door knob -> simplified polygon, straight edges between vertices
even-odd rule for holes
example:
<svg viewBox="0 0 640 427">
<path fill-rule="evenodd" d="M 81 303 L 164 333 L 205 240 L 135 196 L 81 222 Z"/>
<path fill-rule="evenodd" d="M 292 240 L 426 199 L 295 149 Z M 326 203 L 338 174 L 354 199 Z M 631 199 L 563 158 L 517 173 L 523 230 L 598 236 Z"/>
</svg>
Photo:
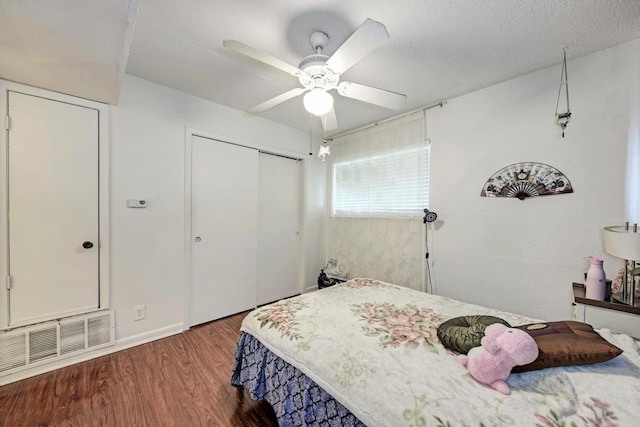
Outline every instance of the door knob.
<svg viewBox="0 0 640 427">
<path fill-rule="evenodd" d="M 92 242 L 88 241 L 86 241 L 82 243 L 83 248 L 88 249 L 92 248 L 94 246 Z"/>
</svg>

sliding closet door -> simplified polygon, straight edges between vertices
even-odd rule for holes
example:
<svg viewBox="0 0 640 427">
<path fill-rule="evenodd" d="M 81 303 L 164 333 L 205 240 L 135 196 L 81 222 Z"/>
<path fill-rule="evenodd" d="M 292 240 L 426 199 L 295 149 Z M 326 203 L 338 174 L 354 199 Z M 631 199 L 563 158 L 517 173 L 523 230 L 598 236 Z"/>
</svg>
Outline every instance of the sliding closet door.
<svg viewBox="0 0 640 427">
<path fill-rule="evenodd" d="M 191 178 L 191 230 L 190 301 L 190 326 L 195 325 L 253 308 L 256 302 L 258 213 L 258 168 L 259 154 L 256 150 L 193 135 L 192 139 Z"/>
<path fill-rule="evenodd" d="M 258 246 L 258 282 L 257 301 L 259 305 L 301 293 L 302 284 L 301 273 L 301 161 L 269 154 L 260 153 L 259 237 Z"/>
</svg>

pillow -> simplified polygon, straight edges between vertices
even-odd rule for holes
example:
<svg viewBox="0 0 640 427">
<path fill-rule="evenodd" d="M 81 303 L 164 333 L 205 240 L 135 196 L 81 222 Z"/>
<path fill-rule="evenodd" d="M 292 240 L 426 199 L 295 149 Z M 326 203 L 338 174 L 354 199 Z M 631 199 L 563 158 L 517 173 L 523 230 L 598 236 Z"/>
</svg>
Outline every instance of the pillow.
<svg viewBox="0 0 640 427">
<path fill-rule="evenodd" d="M 493 316 L 473 315 L 468 316 L 463 316 L 450 319 L 442 323 L 437 330 L 437 335 L 442 344 L 448 349 L 455 351 L 459 353 L 467 354 L 470 349 L 474 347 L 480 346 L 480 342 L 484 334 L 486 327 L 494 323 L 501 323 L 508 327 L 511 325 L 502 319 Z"/>
<path fill-rule="evenodd" d="M 622 350 L 607 341 L 596 332 L 591 325 L 574 321 L 558 321 L 554 322 L 539 323 L 517 326 L 515 327 L 525 331 L 533 337 L 539 349 L 539 357 L 531 364 L 513 367 L 512 372 L 522 372 L 552 367 L 578 365 L 597 363 L 608 361 L 621 354 Z"/>
</svg>

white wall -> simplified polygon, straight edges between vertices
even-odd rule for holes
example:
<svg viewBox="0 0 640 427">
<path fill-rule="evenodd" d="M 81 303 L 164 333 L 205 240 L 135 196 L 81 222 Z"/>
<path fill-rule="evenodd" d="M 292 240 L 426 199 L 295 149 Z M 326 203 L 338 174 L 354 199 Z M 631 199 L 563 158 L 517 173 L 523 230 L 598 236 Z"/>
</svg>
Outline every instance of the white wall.
<svg viewBox="0 0 640 427">
<path fill-rule="evenodd" d="M 431 140 L 431 208 L 439 215 L 431 254 L 438 293 L 458 299 L 549 320 L 571 318 L 572 281 L 583 282 L 589 255 L 604 257 L 607 276 L 612 279 L 621 265 L 620 260 L 606 255 L 603 250 L 600 229 L 605 226 L 640 220 L 638 205 L 640 182 L 638 170 L 631 179 L 633 168 L 640 168 L 638 127 L 640 119 L 640 39 L 595 54 L 567 62 L 572 117 L 563 140 L 554 118 L 561 67 L 561 48 L 557 49 L 559 65 L 450 100 L 444 108 L 428 110 L 428 136 Z M 521 161 L 532 161 L 546 163 L 560 170 L 570 179 L 575 193 L 526 199 L 480 198 L 481 188 L 489 177 L 504 166 Z"/>
<path fill-rule="evenodd" d="M 305 283 L 307 287 L 306 291 L 317 290 L 317 278 L 321 270 L 325 265 L 326 261 L 325 244 L 326 246 L 325 218 L 327 207 L 326 172 L 326 164 L 318 159 L 315 155 L 318 151 L 321 140 L 318 144 L 314 146 L 314 157 L 307 162 L 307 174 L 308 178 L 306 183 L 305 220 L 306 225 L 305 230 L 305 240 L 306 244 L 305 253 L 306 276 Z"/>
<path fill-rule="evenodd" d="M 183 319 L 184 235 L 184 170 L 185 126 L 254 145 L 301 154 L 307 159 L 306 163 L 305 249 L 307 285 L 312 285 L 324 261 L 322 218 L 324 214 L 324 169 L 317 158 L 309 156 L 309 134 L 234 110 L 131 76 L 126 76 L 119 105 L 111 107 L 111 296 L 112 306 L 116 312 L 116 341 L 121 343 L 134 342 L 162 333 L 169 333 L 182 328 Z M 124 202 L 129 198 L 142 198 L 148 200 L 147 209 L 127 209 Z M 144 321 L 133 322 L 134 305 L 147 304 L 147 317 Z"/>
<path fill-rule="evenodd" d="M 115 346 L 66 358 L 0 377 L 1 385 L 54 369 L 182 331 L 187 321 L 184 317 L 185 164 L 185 138 L 187 128 L 268 151 L 298 156 L 304 160 L 305 187 L 304 198 L 303 258 L 305 273 L 304 290 L 316 289 L 316 278 L 325 261 L 324 235 L 326 165 L 314 156 L 309 156 L 309 134 L 135 77 L 126 75 L 118 106 L 109 106 L 110 208 L 110 308 L 115 311 Z M 147 209 L 126 209 L 126 201 L 130 198 L 147 199 Z M 133 306 L 146 304 L 146 319 L 135 322 Z M 316 153 L 321 140 L 315 137 L 311 152 Z"/>
</svg>

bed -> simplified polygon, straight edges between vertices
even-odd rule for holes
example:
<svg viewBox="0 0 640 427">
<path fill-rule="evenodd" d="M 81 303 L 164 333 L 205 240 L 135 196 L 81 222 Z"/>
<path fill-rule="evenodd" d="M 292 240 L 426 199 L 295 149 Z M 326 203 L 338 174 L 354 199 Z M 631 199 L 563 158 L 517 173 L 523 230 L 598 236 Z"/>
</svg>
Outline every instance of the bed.
<svg viewBox="0 0 640 427">
<path fill-rule="evenodd" d="M 507 396 L 474 380 L 453 352 L 442 345 L 436 335 L 437 327 L 446 320 L 463 315 L 489 315 L 503 319 L 514 326 L 535 323 L 539 320 L 461 302 L 370 279 L 353 279 L 333 287 L 287 299 L 254 310 L 243 320 L 231 382 L 233 386 L 247 389 L 252 399 L 269 401 L 282 426 L 318 425 L 391 426 L 485 426 L 506 425 L 557 426 L 636 425 L 640 411 L 640 343 L 633 338 L 604 329 L 598 331 L 601 337 L 624 351 L 609 361 L 585 365 L 556 367 L 511 374 L 507 381 L 512 393 Z"/>
</svg>

